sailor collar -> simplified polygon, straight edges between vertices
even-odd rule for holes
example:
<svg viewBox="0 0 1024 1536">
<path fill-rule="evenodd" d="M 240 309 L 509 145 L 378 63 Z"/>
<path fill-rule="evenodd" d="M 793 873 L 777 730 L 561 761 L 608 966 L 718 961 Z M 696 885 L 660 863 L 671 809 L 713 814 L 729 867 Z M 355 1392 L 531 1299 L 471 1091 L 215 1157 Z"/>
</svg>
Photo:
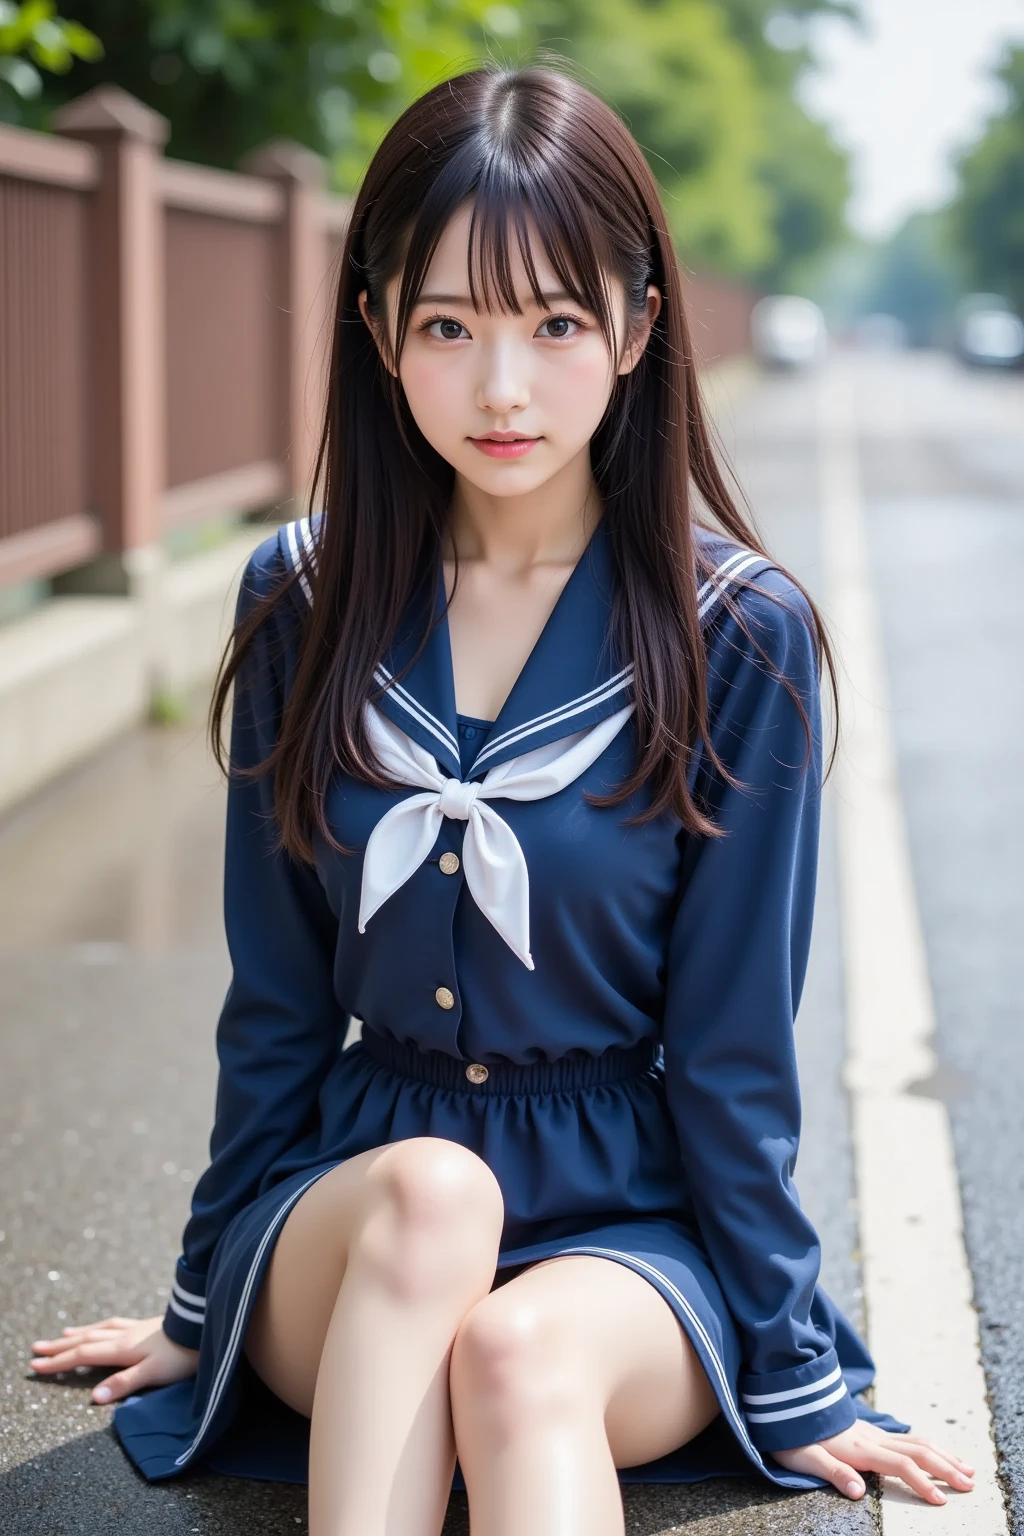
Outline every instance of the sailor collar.
<svg viewBox="0 0 1024 1536">
<path fill-rule="evenodd" d="M 465 777 L 471 780 L 518 756 L 599 724 L 631 702 L 634 669 L 613 654 L 610 619 L 615 590 L 614 558 L 607 523 L 602 520 L 570 575 L 537 641 Z M 380 711 L 456 778 L 462 778 L 443 566 L 441 561 L 412 595 L 397 636 L 374 674 L 381 693 L 373 700 Z M 713 572 L 698 589 L 698 613 L 703 626 L 710 622 L 730 585 L 772 564 L 766 558 L 703 530 L 696 531 Z M 303 599 L 312 604 L 316 525 L 306 518 L 283 526 L 278 537 L 287 566 L 296 571 Z"/>
</svg>

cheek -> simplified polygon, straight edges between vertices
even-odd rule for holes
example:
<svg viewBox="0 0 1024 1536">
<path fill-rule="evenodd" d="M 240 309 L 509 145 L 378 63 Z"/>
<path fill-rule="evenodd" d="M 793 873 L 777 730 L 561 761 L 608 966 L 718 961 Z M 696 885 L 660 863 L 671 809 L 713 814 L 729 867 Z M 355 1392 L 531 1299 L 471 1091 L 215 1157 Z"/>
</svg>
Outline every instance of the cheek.
<svg viewBox="0 0 1024 1536">
<path fill-rule="evenodd" d="M 467 370 L 459 365 L 455 358 L 441 359 L 424 355 L 403 358 L 400 377 L 413 418 L 429 442 L 436 447 L 452 438 L 461 436 L 460 426 L 466 418 L 468 382 Z"/>
<path fill-rule="evenodd" d="M 611 390 L 610 363 L 602 342 L 589 340 L 538 369 L 534 393 L 558 434 L 568 440 L 587 440 L 596 428 L 604 411 Z"/>
</svg>

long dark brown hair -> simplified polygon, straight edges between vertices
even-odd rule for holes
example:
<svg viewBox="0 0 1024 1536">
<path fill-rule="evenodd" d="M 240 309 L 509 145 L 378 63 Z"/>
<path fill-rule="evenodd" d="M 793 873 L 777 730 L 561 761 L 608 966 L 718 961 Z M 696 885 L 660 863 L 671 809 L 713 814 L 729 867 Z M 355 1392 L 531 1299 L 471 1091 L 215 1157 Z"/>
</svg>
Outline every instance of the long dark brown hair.
<svg viewBox="0 0 1024 1536">
<path fill-rule="evenodd" d="M 362 706 L 379 692 L 373 680 L 416 585 L 441 554 L 455 472 L 424 438 L 356 305 L 362 288 L 375 321 L 384 319 L 385 286 L 401 270 L 393 355 L 400 358 L 413 307 L 438 241 L 459 206 L 471 199 L 470 288 L 475 307 L 520 313 L 507 254 L 515 236 L 538 304 L 544 304 L 528 241 L 528 211 L 563 289 L 597 318 L 612 357 L 617 345 L 605 274 L 622 280 L 630 326 L 645 318 L 647 284 L 657 284 L 663 302 L 639 364 L 617 379 L 591 447 L 591 462 L 611 537 L 619 582 L 612 628 L 617 651 L 635 666 L 636 769 L 604 803 L 620 803 L 648 784 L 648 817 L 672 809 L 690 832 L 713 835 L 715 828 L 687 786 L 687 768 L 696 743 L 708 743 L 705 647 L 697 612 L 697 584 L 711 572 L 692 536 L 696 498 L 729 538 L 765 555 L 758 532 L 731 496 L 717 458 L 698 383 L 679 268 L 656 183 L 641 150 L 616 112 L 572 77 L 544 63 L 512 68 L 492 64 L 458 75 L 430 89 L 398 118 L 375 153 L 355 200 L 341 258 L 326 402 L 310 504 L 326 513 L 316 523 L 314 556 L 303 556 L 301 573 L 314 593 L 275 748 L 255 772 L 272 772 L 280 844 L 298 859 L 310 860 L 314 829 L 337 848 L 323 810 L 329 781 L 338 770 L 385 785 L 366 738 Z M 212 747 L 225 772 L 222 726 L 229 689 L 255 633 L 301 574 L 294 570 L 239 623 L 222 660 L 209 712 Z M 824 657 L 834 689 L 834 662 L 820 616 L 808 597 L 819 661 Z M 806 723 L 805 703 L 787 682 Z"/>
</svg>

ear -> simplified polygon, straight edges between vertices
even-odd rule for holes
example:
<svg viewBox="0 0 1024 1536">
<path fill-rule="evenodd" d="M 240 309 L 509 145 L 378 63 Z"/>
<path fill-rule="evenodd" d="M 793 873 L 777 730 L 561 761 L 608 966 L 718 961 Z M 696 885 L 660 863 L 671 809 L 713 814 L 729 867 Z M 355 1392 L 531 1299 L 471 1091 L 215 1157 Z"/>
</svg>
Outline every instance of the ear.
<svg viewBox="0 0 1024 1536">
<path fill-rule="evenodd" d="M 647 290 L 646 314 L 636 325 L 617 371 L 620 376 L 633 371 L 642 356 L 648 342 L 651 329 L 662 307 L 662 298 L 659 288 L 652 283 Z"/>
<path fill-rule="evenodd" d="M 379 323 L 369 311 L 367 289 L 362 289 L 357 297 L 357 303 L 362 319 L 371 333 L 383 361 L 389 372 L 397 377 L 397 372 L 391 365 L 383 349 Z"/>
</svg>

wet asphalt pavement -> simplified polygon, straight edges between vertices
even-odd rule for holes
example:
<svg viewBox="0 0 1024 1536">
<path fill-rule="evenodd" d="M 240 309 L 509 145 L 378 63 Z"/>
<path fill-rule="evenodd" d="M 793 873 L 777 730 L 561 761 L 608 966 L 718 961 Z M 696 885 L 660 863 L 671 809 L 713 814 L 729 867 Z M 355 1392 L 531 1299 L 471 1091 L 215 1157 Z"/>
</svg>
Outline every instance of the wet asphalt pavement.
<svg viewBox="0 0 1024 1536">
<path fill-rule="evenodd" d="M 119 1529 L 148 1536 L 250 1536 L 305 1529 L 304 1489 L 195 1474 L 153 1486 L 133 1472 L 109 1427 L 111 1410 L 89 1403 L 94 1377 L 42 1382 L 27 1369 L 32 1338 L 55 1334 L 67 1321 L 162 1312 L 193 1182 L 204 1165 L 215 1089 L 214 1025 L 228 977 L 220 914 L 223 792 L 205 754 L 200 711 L 185 727 L 137 732 L 0 822 L 0 1531 L 35 1536 Z M 852 365 L 862 425 L 868 523 L 885 628 L 900 764 L 939 1020 L 939 1082 L 953 1116 L 989 1381 L 1018 1533 L 1024 1532 L 1024 1304 L 1021 1217 L 1024 1061 L 1015 959 L 1021 931 L 1024 809 L 1021 785 L 1024 539 L 1024 381 L 968 376 L 939 358 L 860 358 Z M 826 814 L 812 964 L 798 1025 L 806 1125 L 797 1181 L 824 1240 L 826 1287 L 861 1322 L 856 1221 L 847 1110 L 841 1083 L 843 1021 L 833 827 Z M 764 530 L 783 561 L 821 592 L 812 381 L 756 378 L 732 383 L 721 408 L 722 431 Z M 652 1536 L 681 1526 L 694 1536 L 868 1532 L 877 1529 L 872 1500 L 855 1507 L 836 1494 L 780 1495 L 756 1478 L 686 1487 L 626 1489 L 627 1532 Z M 464 1497 L 453 1498 L 445 1536 L 467 1531 Z"/>
</svg>

